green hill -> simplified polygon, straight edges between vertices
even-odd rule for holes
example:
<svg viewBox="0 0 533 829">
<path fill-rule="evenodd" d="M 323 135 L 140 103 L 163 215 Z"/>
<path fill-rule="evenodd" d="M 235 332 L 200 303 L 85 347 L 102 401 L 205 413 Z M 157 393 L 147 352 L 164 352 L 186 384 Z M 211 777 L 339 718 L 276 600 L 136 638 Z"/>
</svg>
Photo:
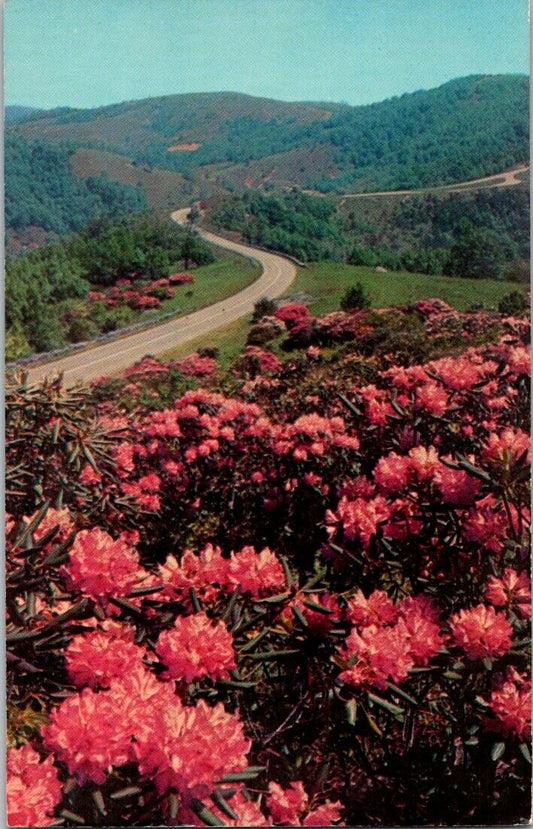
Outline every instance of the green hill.
<svg viewBox="0 0 533 829">
<path fill-rule="evenodd" d="M 445 184 L 499 172 L 529 158 L 528 127 L 529 86 L 527 76 L 474 76 L 454 80 L 430 91 L 419 91 L 367 106 L 352 107 L 340 104 L 279 102 L 233 93 L 208 93 L 171 96 L 129 102 L 88 110 L 59 109 L 37 114 L 8 127 L 8 134 L 51 141 L 70 141 L 86 149 L 125 156 L 136 165 L 146 165 L 182 173 L 191 183 L 191 195 L 204 197 L 222 189 L 237 192 L 251 186 L 268 189 L 295 186 L 329 192 L 366 191 Z"/>
</svg>

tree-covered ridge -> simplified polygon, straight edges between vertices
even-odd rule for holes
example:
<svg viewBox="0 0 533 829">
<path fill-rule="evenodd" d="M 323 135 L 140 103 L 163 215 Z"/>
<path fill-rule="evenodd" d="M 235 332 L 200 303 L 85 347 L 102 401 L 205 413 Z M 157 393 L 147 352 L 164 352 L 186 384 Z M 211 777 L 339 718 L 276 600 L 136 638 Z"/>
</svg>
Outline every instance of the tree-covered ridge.
<svg viewBox="0 0 533 829">
<path fill-rule="evenodd" d="M 529 158 L 528 78 L 524 76 L 474 76 L 451 81 L 436 89 L 420 91 L 367 106 L 354 107 L 331 104 L 291 104 L 230 93 L 182 95 L 125 103 L 93 110 L 56 110 L 11 127 L 27 136 L 39 137 L 44 129 L 49 140 L 67 140 L 124 154 L 137 161 L 182 172 L 195 178 L 203 171 L 210 180 L 224 177 L 240 190 L 255 177 L 267 176 L 271 186 L 290 185 L 336 192 L 407 188 L 460 181 L 498 172 Z M 314 167 L 303 161 L 318 147 L 321 152 L 321 164 Z M 200 146 L 190 151 L 171 151 L 169 147 L 194 143 Z"/>
<path fill-rule="evenodd" d="M 528 80 L 525 76 L 475 76 L 449 82 L 434 90 L 403 95 L 386 102 L 339 112 L 324 127 L 322 140 L 334 146 L 334 159 L 342 172 L 336 180 L 319 180 L 316 185 L 323 190 L 342 190 L 353 187 L 358 190 L 413 188 L 471 179 L 498 172 L 528 158 L 529 129 Z"/>
<path fill-rule="evenodd" d="M 142 187 L 134 187 L 111 181 L 105 176 L 92 176 L 83 181 L 73 174 L 68 162 L 75 149 L 67 144 L 55 144 L 42 139 L 28 141 L 18 133 L 7 132 L 5 144 L 5 223 L 7 229 L 17 231 L 31 225 L 41 227 L 47 231 L 60 234 L 79 229 L 89 221 L 100 216 L 112 218 L 147 208 L 146 196 Z"/>
<path fill-rule="evenodd" d="M 430 193 L 379 201 L 359 200 L 347 201 L 341 210 L 334 200 L 296 192 L 277 196 L 252 192 L 228 198 L 212 210 L 209 218 L 216 228 L 240 232 L 245 241 L 293 255 L 307 261 L 331 259 L 357 265 L 384 266 L 390 269 L 404 269 L 415 272 L 501 278 L 521 272 L 523 264 L 529 259 L 529 198 L 526 188 L 510 188 L 452 193 Z"/>
<path fill-rule="evenodd" d="M 332 200 L 315 197 L 296 191 L 279 197 L 267 196 L 256 191 L 250 191 L 242 196 L 227 198 L 210 215 L 210 219 L 217 229 L 239 231 L 246 242 L 289 254 L 303 260 L 314 260 L 339 258 L 339 253 L 346 244 L 343 236 L 342 221 L 338 215 L 336 203 Z"/>
<path fill-rule="evenodd" d="M 183 263 L 188 267 L 190 263 L 207 264 L 215 259 L 211 248 L 196 235 L 181 229 L 170 220 L 158 221 L 147 214 L 123 219 L 113 223 L 105 219 L 95 220 L 82 231 L 7 262 L 5 284 L 6 324 L 6 355 L 8 360 L 60 347 L 68 343 L 91 339 L 100 333 L 112 331 L 131 322 L 134 315 L 127 306 L 109 307 L 104 301 L 87 304 L 90 288 L 105 288 L 129 276 L 133 287 L 140 288 L 154 280 L 167 277 L 173 268 Z"/>
</svg>

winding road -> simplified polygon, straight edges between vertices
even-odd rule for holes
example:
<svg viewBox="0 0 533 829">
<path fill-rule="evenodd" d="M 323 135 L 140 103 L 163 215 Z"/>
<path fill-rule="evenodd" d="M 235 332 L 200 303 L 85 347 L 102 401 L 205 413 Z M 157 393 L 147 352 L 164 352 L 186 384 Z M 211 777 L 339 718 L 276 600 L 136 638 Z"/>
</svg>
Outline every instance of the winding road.
<svg viewBox="0 0 533 829">
<path fill-rule="evenodd" d="M 341 205 L 348 199 L 365 199 L 380 196 L 414 195 L 432 192 L 459 192 L 471 189 L 489 189 L 519 185 L 521 182 L 520 176 L 529 172 L 529 165 L 521 165 L 505 172 L 482 178 L 458 183 L 450 185 L 439 185 L 432 188 L 427 187 L 413 190 L 400 190 L 345 194 L 340 200 Z"/>
<path fill-rule="evenodd" d="M 255 304 L 260 297 L 276 298 L 285 292 L 296 276 L 296 266 L 286 258 L 225 239 L 199 228 L 200 235 L 208 242 L 258 262 L 262 268 L 262 275 L 250 285 L 236 294 L 203 309 L 101 345 L 96 345 L 49 362 L 32 367 L 27 370 L 29 383 L 38 383 L 44 379 L 62 373 L 65 386 L 86 382 L 124 370 L 149 353 L 155 356 L 210 332 L 251 312 Z M 183 225 L 191 208 L 183 208 L 172 213 L 170 218 Z"/>
</svg>

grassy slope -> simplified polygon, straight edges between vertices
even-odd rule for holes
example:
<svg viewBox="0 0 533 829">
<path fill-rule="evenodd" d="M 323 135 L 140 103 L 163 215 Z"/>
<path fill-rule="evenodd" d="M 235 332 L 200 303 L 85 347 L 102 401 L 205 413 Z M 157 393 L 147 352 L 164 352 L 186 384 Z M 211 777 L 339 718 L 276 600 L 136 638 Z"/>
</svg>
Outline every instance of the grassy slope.
<svg viewBox="0 0 533 829">
<path fill-rule="evenodd" d="M 159 358 L 168 361 L 185 357 L 203 347 L 216 347 L 218 351 L 218 361 L 226 371 L 245 348 L 251 316 L 247 315 L 218 329 L 211 334 L 202 336 L 162 354 Z"/>
<path fill-rule="evenodd" d="M 195 280 L 193 284 L 180 287 L 174 298 L 162 302 L 159 312 L 167 312 L 179 309 L 179 313 L 186 314 L 215 303 L 238 292 L 260 276 L 260 267 L 249 260 L 235 254 L 224 252 L 216 262 L 194 270 Z"/>
<path fill-rule="evenodd" d="M 411 302 L 423 298 L 441 298 L 459 310 L 466 310 L 473 302 L 482 302 L 486 308 L 496 308 L 500 299 L 514 289 L 527 287 L 493 280 L 481 280 L 398 272 L 379 273 L 368 267 L 360 267 L 328 262 L 312 264 L 308 269 L 300 269 L 293 287 L 294 292 L 301 291 L 313 297 L 310 308 L 313 314 L 319 315 L 339 309 L 341 298 L 348 288 L 359 282 L 368 294 L 374 307 L 383 307 Z"/>
<path fill-rule="evenodd" d="M 431 276 L 401 272 L 377 273 L 371 268 L 351 266 L 334 263 L 317 263 L 306 269 L 300 269 L 291 289 L 291 294 L 304 293 L 313 298 L 309 303 L 310 310 L 317 316 L 339 309 L 341 297 L 347 289 L 359 281 L 368 293 L 374 307 L 383 307 L 410 302 L 423 298 L 440 297 L 459 310 L 466 310 L 472 303 L 483 301 L 485 308 L 496 308 L 500 299 L 514 289 L 526 290 L 527 286 L 492 280 L 472 280 L 448 277 Z M 218 361 L 226 371 L 245 347 L 251 317 L 248 315 L 205 336 L 201 337 L 159 356 L 166 360 L 179 359 L 203 347 L 217 347 L 219 351 Z"/>
</svg>

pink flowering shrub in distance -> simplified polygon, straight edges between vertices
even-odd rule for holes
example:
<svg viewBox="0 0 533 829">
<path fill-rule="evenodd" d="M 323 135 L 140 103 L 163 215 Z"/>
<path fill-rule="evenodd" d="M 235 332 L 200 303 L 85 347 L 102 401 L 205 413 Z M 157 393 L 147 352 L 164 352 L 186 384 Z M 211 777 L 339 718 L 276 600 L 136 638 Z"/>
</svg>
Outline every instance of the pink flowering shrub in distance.
<svg viewBox="0 0 533 829">
<path fill-rule="evenodd" d="M 312 316 L 304 305 L 286 305 L 275 313 L 287 328 L 285 356 L 250 348 L 227 373 L 195 354 L 179 366 L 147 357 L 122 380 L 96 383 L 90 396 L 52 383 L 37 389 L 15 384 L 7 387 L 6 454 L 7 467 L 6 574 L 9 815 L 22 825 L 274 825 L 496 825 L 520 823 L 529 817 L 531 723 L 529 525 L 529 370 L 527 321 L 488 312 L 461 314 L 440 301 L 426 299 L 409 308 Z M 117 302 L 132 286 L 116 285 L 109 299 Z"/>
</svg>

